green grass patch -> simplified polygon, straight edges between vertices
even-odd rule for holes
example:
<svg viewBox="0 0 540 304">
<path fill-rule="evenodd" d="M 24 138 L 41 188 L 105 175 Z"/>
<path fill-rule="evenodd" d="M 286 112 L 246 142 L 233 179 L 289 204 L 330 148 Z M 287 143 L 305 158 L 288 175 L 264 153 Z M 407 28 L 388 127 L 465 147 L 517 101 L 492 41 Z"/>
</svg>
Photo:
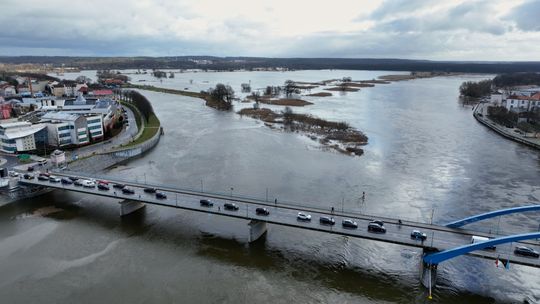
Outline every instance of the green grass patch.
<svg viewBox="0 0 540 304">
<path fill-rule="evenodd" d="M 128 147 L 137 145 L 143 143 L 148 140 L 152 138 L 160 129 L 160 122 L 156 115 L 152 113 L 149 118 L 149 121 L 144 125 L 143 130 L 141 135 L 132 142 L 122 147 Z"/>
</svg>

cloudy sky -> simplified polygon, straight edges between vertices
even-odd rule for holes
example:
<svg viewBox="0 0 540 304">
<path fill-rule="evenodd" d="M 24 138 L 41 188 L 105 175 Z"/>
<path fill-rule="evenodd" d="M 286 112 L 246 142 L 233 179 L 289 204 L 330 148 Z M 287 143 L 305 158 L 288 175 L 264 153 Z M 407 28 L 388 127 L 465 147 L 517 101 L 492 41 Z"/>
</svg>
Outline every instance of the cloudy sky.
<svg viewBox="0 0 540 304">
<path fill-rule="evenodd" d="M 339 0 L 331 1 L 299 0 L 94 0 L 90 1 L 56 0 L 43 1 L 33 0 L 2 0 L 2 11 L 0 18 L 0 55 L 54 55 L 125 56 L 143 55 L 152 56 L 197 55 L 232 56 L 300 57 L 400 58 L 442 60 L 540 60 L 540 0 L 423 0 Z"/>
</svg>

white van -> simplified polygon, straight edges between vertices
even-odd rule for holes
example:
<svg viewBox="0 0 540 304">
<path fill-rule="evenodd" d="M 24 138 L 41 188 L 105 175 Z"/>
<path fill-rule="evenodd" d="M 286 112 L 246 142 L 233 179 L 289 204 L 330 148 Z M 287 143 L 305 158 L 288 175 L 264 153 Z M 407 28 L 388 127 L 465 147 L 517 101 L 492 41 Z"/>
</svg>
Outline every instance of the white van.
<svg viewBox="0 0 540 304">
<path fill-rule="evenodd" d="M 471 238 L 471 243 L 480 243 L 485 242 L 490 240 L 489 238 L 480 236 L 474 236 L 474 234 Z M 482 249 L 486 250 L 496 250 L 496 247 L 492 245 L 493 246 L 489 246 Z"/>
</svg>

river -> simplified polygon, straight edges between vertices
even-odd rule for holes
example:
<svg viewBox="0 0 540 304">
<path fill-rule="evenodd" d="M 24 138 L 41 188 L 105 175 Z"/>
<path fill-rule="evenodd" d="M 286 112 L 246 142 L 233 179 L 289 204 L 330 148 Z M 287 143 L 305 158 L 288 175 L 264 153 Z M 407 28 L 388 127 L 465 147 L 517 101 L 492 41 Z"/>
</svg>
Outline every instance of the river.
<svg viewBox="0 0 540 304">
<path fill-rule="evenodd" d="M 158 146 L 143 157 L 112 169 L 108 174 L 124 178 L 242 196 L 274 199 L 313 206 L 356 211 L 375 215 L 387 215 L 420 221 L 440 223 L 491 210 L 534 203 L 540 195 L 539 163 L 538 152 L 503 138 L 476 122 L 469 107 L 458 103 L 458 88 L 462 81 L 486 79 L 489 74 L 422 79 L 386 84 L 330 97 L 309 98 L 315 105 L 293 110 L 313 114 L 326 119 L 345 121 L 366 133 L 370 140 L 362 157 L 353 157 L 325 150 L 305 136 L 273 130 L 253 119 L 208 108 L 200 99 L 145 91 L 164 127 L 165 134 Z M 144 211 L 124 218 L 118 217 L 118 205 L 115 200 L 55 191 L 48 195 L 0 207 L 0 298 L 9 303 L 131 302 L 226 303 L 428 303 L 426 290 L 419 285 L 418 268 L 421 253 L 416 249 L 271 225 L 264 240 L 247 245 L 247 222 L 148 205 Z M 496 267 L 493 261 L 462 257 L 440 264 L 433 303 L 505 303 L 540 300 L 540 277 L 537 269 L 511 265 L 510 270 Z M 163 87 L 198 91 L 222 81 L 240 92 L 240 84 L 250 81 L 253 88 L 282 84 L 285 80 L 314 81 L 350 76 L 354 79 L 372 79 L 391 71 L 325 71 L 193 73 L 177 73 L 175 78 L 158 81 L 147 75 L 130 75 L 134 81 Z M 512 233 L 538 230 L 539 221 L 534 213 L 505 217 L 499 224 L 496 220 L 474 225 L 474 229 Z M 82 71 L 85 75 L 95 78 L 95 71 Z M 236 109 L 250 105 L 235 103 Z M 359 198 L 366 191 L 365 202 Z M 72 78 L 80 74 L 65 75 Z"/>
</svg>

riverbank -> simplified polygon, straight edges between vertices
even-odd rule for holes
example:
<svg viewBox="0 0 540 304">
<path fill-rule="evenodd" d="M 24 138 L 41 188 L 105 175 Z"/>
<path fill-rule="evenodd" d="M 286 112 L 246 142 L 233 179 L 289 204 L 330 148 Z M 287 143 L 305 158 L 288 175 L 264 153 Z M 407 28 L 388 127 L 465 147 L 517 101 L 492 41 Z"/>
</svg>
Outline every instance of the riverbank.
<svg viewBox="0 0 540 304">
<path fill-rule="evenodd" d="M 208 94 L 198 92 L 194 92 L 182 90 L 161 88 L 149 85 L 140 85 L 129 83 L 124 86 L 124 88 L 132 88 L 151 91 L 163 93 L 179 95 L 197 98 L 203 99 L 205 101 L 205 105 L 219 110 L 223 110 L 224 108 L 223 104 L 213 98 Z"/>
<path fill-rule="evenodd" d="M 387 81 L 403 81 L 417 79 L 426 78 L 430 78 L 442 76 L 455 76 L 460 74 L 461 73 L 443 72 L 412 72 L 409 74 L 387 75 L 380 76 L 379 79 L 381 79 Z"/>
<path fill-rule="evenodd" d="M 489 105 L 484 103 L 480 103 L 473 108 L 473 115 L 476 120 L 482 124 L 496 132 L 506 138 L 537 149 L 540 149 L 540 139 L 535 137 L 529 136 L 533 134 L 523 133 L 515 128 L 509 128 L 500 125 L 489 119 L 487 109 Z"/>
</svg>

